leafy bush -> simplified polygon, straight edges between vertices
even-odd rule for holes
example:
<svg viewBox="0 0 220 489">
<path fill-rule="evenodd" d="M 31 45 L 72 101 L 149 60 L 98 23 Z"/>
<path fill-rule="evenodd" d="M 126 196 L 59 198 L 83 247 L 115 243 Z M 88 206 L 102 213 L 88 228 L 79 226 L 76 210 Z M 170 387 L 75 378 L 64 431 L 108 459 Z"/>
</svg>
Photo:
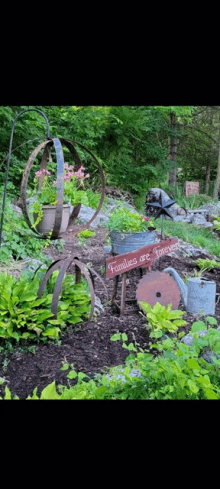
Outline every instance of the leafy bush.
<svg viewBox="0 0 220 489">
<path fill-rule="evenodd" d="M 5 274 L 0 274 L 0 337 L 4 339 L 12 338 L 17 341 L 36 338 L 46 342 L 48 338 L 52 339 L 57 338 L 67 324 L 75 324 L 83 321 L 83 318 L 87 317 L 90 309 L 90 298 L 84 281 L 78 284 L 74 284 L 74 279 L 72 275 L 66 275 L 63 284 L 58 309 L 57 319 L 54 319 L 54 315 L 51 311 L 52 297 L 56 278 L 59 272 L 57 271 L 52 275 L 46 288 L 42 296 L 39 300 L 37 294 L 40 283 L 40 279 L 37 274 L 33 277 L 25 275 L 18 278 Z"/>
<path fill-rule="evenodd" d="M 111 213 L 110 217 L 104 225 L 110 229 L 110 231 L 118 231 L 122 233 L 137 232 L 142 232 L 146 231 L 150 227 L 154 227 L 151 221 L 143 216 L 130 210 L 131 209 L 122 208 L 118 209 Z"/>
<path fill-rule="evenodd" d="M 77 235 L 81 238 L 85 239 L 95 236 L 95 232 L 93 231 L 88 230 L 90 229 L 86 229 L 82 231 Z"/>
<path fill-rule="evenodd" d="M 46 240 L 40 239 L 34 236 L 34 233 L 32 234 L 24 218 L 23 214 L 17 214 L 10 206 L 8 202 L 7 202 L 4 213 L 3 228 L 3 238 L 0 250 L 0 261 L 7 263 L 11 256 L 17 260 L 21 260 L 30 257 L 34 258 L 35 256 L 39 258 L 42 256 L 41 252 L 46 245 L 48 244 Z"/>
<path fill-rule="evenodd" d="M 179 318 L 184 314 L 184 311 L 176 310 L 171 310 L 171 303 L 166 307 L 162 305 L 158 302 L 152 307 L 147 303 L 143 301 L 140 301 L 140 305 L 146 314 L 148 322 L 147 329 L 151 330 L 150 337 L 157 338 L 161 337 L 167 331 L 172 333 L 176 331 L 180 326 L 184 326 L 186 323 L 186 321 Z"/>
<path fill-rule="evenodd" d="M 197 258 L 196 263 L 202 271 L 206 270 L 210 270 L 216 267 L 217 268 L 219 268 L 220 266 L 220 262 L 215 261 L 217 260 L 205 259 L 198 259 Z"/>
</svg>

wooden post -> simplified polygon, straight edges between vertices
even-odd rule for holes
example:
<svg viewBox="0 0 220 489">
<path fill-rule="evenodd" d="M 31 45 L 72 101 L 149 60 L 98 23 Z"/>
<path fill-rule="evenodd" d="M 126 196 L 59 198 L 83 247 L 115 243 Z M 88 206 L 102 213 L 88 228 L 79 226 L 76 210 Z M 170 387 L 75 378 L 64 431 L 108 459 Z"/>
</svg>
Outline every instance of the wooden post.
<svg viewBox="0 0 220 489">
<path fill-rule="evenodd" d="M 121 301 L 120 314 L 124 314 L 125 305 L 126 289 L 126 284 L 127 274 L 126 272 L 122 274 L 122 286 L 121 297 Z"/>
</svg>

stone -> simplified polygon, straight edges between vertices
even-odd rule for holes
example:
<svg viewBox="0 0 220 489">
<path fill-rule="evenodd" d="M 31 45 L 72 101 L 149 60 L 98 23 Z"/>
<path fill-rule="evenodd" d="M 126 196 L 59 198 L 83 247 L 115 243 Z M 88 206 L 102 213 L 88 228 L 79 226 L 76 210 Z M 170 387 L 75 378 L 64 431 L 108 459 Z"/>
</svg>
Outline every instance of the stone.
<svg viewBox="0 0 220 489">
<path fill-rule="evenodd" d="M 81 222 L 86 223 L 91 219 L 95 212 L 95 209 L 92 208 L 84 205 L 82 203 L 80 211 L 78 215 L 78 218 Z M 108 220 L 108 215 L 107 217 L 105 213 L 99 212 L 97 216 L 91 224 L 90 227 L 94 229 L 96 228 L 102 223 L 107 220 Z M 71 209 L 70 212 L 72 211 Z"/>
<path fill-rule="evenodd" d="M 130 377 L 142 377 L 142 376 L 141 372 L 137 369 L 132 369 L 130 373 L 129 374 Z M 116 377 L 117 380 L 121 379 L 124 382 L 126 382 L 125 376 L 123 375 L 124 369 L 121 369 L 122 374 L 118 374 Z M 111 380 L 112 378 L 109 374 L 105 375 Z"/>
<path fill-rule="evenodd" d="M 205 226 L 207 222 L 205 217 L 204 216 L 204 215 L 197 213 L 192 215 L 191 220 L 192 223 L 197 225 L 201 225 Z M 210 224 L 209 222 L 208 224 Z"/>
<path fill-rule="evenodd" d="M 192 342 L 194 339 L 194 337 L 190 334 L 188 334 L 184 336 L 181 341 L 185 344 L 185 345 L 190 346 Z M 196 332 L 198 333 L 199 337 L 203 336 L 208 333 L 208 330 L 204 330 Z"/>
<path fill-rule="evenodd" d="M 204 360 L 210 363 L 214 363 L 211 357 L 220 358 L 220 356 L 216 354 L 210 350 L 206 350 L 201 356 Z M 185 344 L 185 345 L 190 346 L 194 338 L 193 337 L 191 334 L 188 334 L 184 336 L 181 341 Z M 197 332 L 199 336 L 200 337 L 207 334 L 208 332 L 208 330 L 201 330 Z M 220 331 L 220 327 L 216 327 L 218 328 L 216 329 Z"/>
<path fill-rule="evenodd" d="M 16 205 L 15 205 L 11 203 L 9 205 L 12 210 L 18 214 L 22 214 L 22 209 Z"/>
<path fill-rule="evenodd" d="M 220 357 L 220 356 L 216 354 L 210 350 L 206 350 L 208 351 L 204 352 L 202 356 L 200 357 L 203 358 L 206 362 L 211 363 L 213 364 L 214 362 L 212 358 L 212 357 L 216 357 L 214 358 L 219 359 Z"/>
<path fill-rule="evenodd" d="M 111 245 L 107 246 L 106 245 L 103 249 L 103 252 L 106 253 L 110 253 L 112 249 Z"/>
<path fill-rule="evenodd" d="M 25 267 L 23 268 L 31 271 L 35 271 L 40 265 L 40 269 L 43 265 L 45 268 L 45 264 L 41 261 L 36 259 L 30 258 L 28 258 L 25 262 Z"/>
<path fill-rule="evenodd" d="M 104 308 L 99 297 L 95 296 L 95 300 L 94 313 L 98 315 L 102 313 L 100 312 L 104 312 Z"/>
</svg>

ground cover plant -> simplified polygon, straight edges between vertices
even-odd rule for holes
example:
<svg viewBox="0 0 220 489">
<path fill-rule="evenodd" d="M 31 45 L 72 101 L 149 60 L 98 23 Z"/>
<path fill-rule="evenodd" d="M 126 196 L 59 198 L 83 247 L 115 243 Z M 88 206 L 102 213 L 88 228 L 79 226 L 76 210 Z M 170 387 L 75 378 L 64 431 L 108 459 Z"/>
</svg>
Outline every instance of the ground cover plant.
<svg viewBox="0 0 220 489">
<path fill-rule="evenodd" d="M 43 251 L 46 246 L 50 243 L 46 240 L 39 239 L 35 237 L 33 232 L 29 228 L 22 214 L 15 213 L 9 202 L 7 199 L 4 213 L 3 228 L 3 237 L 1 246 L 0 251 L 0 263 L 9 263 L 12 258 L 16 260 L 22 260 L 28 257 L 37 258 L 43 258 Z"/>
<path fill-rule="evenodd" d="M 163 223 L 164 234 L 171 236 L 175 236 L 179 238 L 184 241 L 188 242 L 206 249 L 213 255 L 220 257 L 220 241 L 213 238 L 213 231 L 208 228 L 200 228 L 196 225 L 180 222 L 175 222 L 168 220 L 164 220 Z M 161 224 L 160 219 L 153 221 L 157 230 L 161 229 Z"/>
<path fill-rule="evenodd" d="M 109 305 L 105 305 L 105 311 L 101 318 L 94 318 L 89 322 L 83 320 L 72 333 L 67 327 L 62 328 L 59 324 L 54 324 L 52 329 L 61 328 L 58 336 L 44 336 L 41 331 L 39 337 L 36 330 L 27 329 L 27 332 L 35 336 L 18 340 L 13 336 L 1 339 L 0 352 L 0 393 L 2 398 L 22 398 L 95 399 L 154 399 L 169 399 L 184 398 L 188 399 L 219 398 L 218 373 L 218 365 L 212 366 L 198 355 L 211 346 L 213 353 L 218 354 L 217 336 L 212 333 L 204 340 L 210 344 L 195 345 L 196 352 L 190 351 L 189 359 L 196 359 L 201 368 L 199 382 L 198 376 L 188 363 L 188 357 L 184 361 L 180 353 L 185 347 L 177 336 L 173 339 L 168 337 L 163 344 L 151 335 L 150 321 L 145 321 L 138 308 L 124 318 L 119 318 Z M 55 259 L 70 253 L 79 256 L 85 263 L 89 260 L 100 274 L 100 268 L 104 269 L 106 255 L 102 251 L 107 238 L 107 229 L 101 228 L 88 238 L 84 237 L 85 247 L 80 247 L 79 237 L 73 239 L 70 232 L 65 237 L 63 250 L 58 251 L 52 245 L 43 249 L 44 256 L 51 255 Z M 189 272 L 198 268 L 197 260 L 185 258 L 176 261 L 166 256 L 153 266 L 162 269 L 172 265 L 177 271 L 182 270 Z M 189 314 L 185 314 L 184 307 L 180 303 L 181 314 L 170 322 L 185 320 L 186 324 L 180 325 L 171 332 L 175 335 L 189 332 L 193 321 Z M 146 355 L 151 355 L 150 365 L 155 360 L 152 377 L 149 382 L 140 378 L 141 362 L 149 364 Z M 135 297 L 135 285 L 138 279 L 138 270 L 129 273 L 128 297 Z M 204 230 L 190 228 L 186 225 L 185 230 L 189 233 L 187 237 L 190 242 L 204 238 Z M 172 236 L 177 236 L 182 230 L 178 223 L 164 220 L 164 229 L 167 222 Z M 219 292 L 220 275 L 217 267 L 209 268 L 204 272 L 213 274 L 217 284 L 217 292 Z M 206 235 L 207 241 L 202 246 L 208 249 L 213 233 L 208 229 L 210 234 Z M 156 329 L 156 335 L 171 333 L 168 328 Z M 215 311 L 220 325 L 220 310 L 218 304 Z M 46 329 L 50 325 L 48 317 L 42 325 Z M 15 331 L 21 334 L 25 330 L 16 326 Z M 170 378 L 170 390 L 166 390 L 167 378 Z M 160 220 L 153 221 L 160 231 Z M 67 312 L 65 307 L 59 311 L 63 313 L 63 319 Z M 201 260 L 214 260 L 209 257 L 201 256 Z M 107 283 L 110 294 L 112 290 L 112 283 Z M 184 231 L 180 238 L 187 241 Z M 213 242 L 217 248 L 218 243 L 216 238 Z M 23 381 L 25 371 L 28 379 Z M 54 360 L 51 366 L 50 354 Z M 42 308 L 47 309 L 46 305 L 42 303 Z M 203 376 L 204 389 L 201 388 Z M 182 346 L 175 344 L 176 339 Z M 29 307 L 27 301 L 23 307 Z M 66 369 L 60 370 L 64 364 Z M 123 382 L 126 375 L 127 383 Z M 111 338 L 117 335 L 115 341 Z M 143 387 L 146 383 L 149 388 Z"/>
<path fill-rule="evenodd" d="M 155 358 L 151 353 L 146 352 L 131 344 L 129 350 L 134 350 L 135 353 L 129 354 L 126 359 L 125 364 L 110 368 L 107 373 L 98 374 L 91 380 L 89 376 L 81 372 L 76 371 L 73 364 L 63 363 L 61 370 L 67 371 L 67 379 L 78 381 L 73 385 L 69 386 L 61 385 L 56 386 L 54 381 L 43 389 L 42 393 L 38 396 L 37 386 L 27 399 L 52 399 L 56 400 L 67 399 L 189 399 L 220 399 L 220 379 L 219 374 L 220 360 L 215 358 L 215 353 L 220 354 L 220 332 L 212 327 L 208 329 L 207 334 L 199 338 L 196 332 L 202 325 L 195 322 L 192 326 L 191 331 L 194 336 L 192 343 L 188 346 L 181 342 L 179 338 L 172 339 L 168 338 L 155 345 L 161 353 Z M 213 350 L 213 364 L 208 363 L 199 356 L 207 345 Z M 125 348 L 126 335 L 116 334 L 111 338 L 113 342 L 121 339 Z M 6 387 L 4 399 L 11 399 L 10 389 Z M 207 328 L 204 322 L 203 327 Z"/>
<path fill-rule="evenodd" d="M 74 324 L 82 322 L 90 310 L 90 297 L 84 280 L 79 284 L 74 284 L 74 277 L 68 274 L 63 281 L 62 293 L 59 301 L 57 318 L 54 320 L 54 315 L 51 311 L 52 297 L 55 281 L 59 273 L 57 270 L 51 277 L 45 289 L 41 298 L 38 298 L 37 292 L 41 281 L 40 277 L 36 274 L 31 273 L 29 277 L 25 273 L 18 279 L 5 273 L 0 275 L 0 338 L 5 339 L 15 339 L 17 342 L 37 338 L 38 340 L 45 341 L 49 338 L 51 339 L 58 338 L 63 329 L 69 324 Z"/>
</svg>

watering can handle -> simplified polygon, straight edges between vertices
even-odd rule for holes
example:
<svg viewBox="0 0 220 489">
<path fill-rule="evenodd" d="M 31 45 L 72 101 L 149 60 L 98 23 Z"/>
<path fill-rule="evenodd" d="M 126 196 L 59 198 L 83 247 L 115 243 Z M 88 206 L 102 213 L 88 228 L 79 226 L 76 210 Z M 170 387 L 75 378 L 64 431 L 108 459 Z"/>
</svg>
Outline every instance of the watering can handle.
<svg viewBox="0 0 220 489">
<path fill-rule="evenodd" d="M 216 306 L 218 304 L 220 297 L 220 293 L 216 293 L 216 296 L 218 296 L 218 298 L 215 304 Z"/>
</svg>

